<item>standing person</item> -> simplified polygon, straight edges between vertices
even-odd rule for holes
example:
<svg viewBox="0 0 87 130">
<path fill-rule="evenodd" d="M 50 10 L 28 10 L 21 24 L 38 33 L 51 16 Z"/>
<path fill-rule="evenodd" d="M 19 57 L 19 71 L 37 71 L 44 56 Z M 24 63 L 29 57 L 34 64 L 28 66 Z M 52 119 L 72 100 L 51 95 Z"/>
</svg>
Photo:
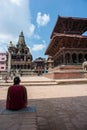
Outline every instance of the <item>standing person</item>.
<svg viewBox="0 0 87 130">
<path fill-rule="evenodd" d="M 26 88 L 22 85 L 20 85 L 20 79 L 18 76 L 14 78 L 14 84 L 8 88 L 7 96 L 6 105 L 6 109 L 13 110 L 18 110 L 24 108 L 28 107 L 27 106 L 27 92 Z"/>
<path fill-rule="evenodd" d="M 8 76 L 6 75 L 4 79 L 6 84 L 7 83 L 8 83 L 7 79 L 8 81 Z"/>
</svg>

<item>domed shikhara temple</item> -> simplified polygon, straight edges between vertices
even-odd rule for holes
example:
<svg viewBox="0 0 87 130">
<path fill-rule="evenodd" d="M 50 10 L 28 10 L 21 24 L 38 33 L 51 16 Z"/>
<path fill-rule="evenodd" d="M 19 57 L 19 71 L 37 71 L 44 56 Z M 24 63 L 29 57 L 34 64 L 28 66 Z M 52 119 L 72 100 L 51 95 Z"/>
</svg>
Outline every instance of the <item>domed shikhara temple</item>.
<svg viewBox="0 0 87 130">
<path fill-rule="evenodd" d="M 32 63 L 32 56 L 29 49 L 26 44 L 25 41 L 25 39 L 22 31 L 20 35 L 19 34 L 19 39 L 17 44 L 16 47 L 14 46 L 12 42 L 10 42 L 8 50 L 8 66 L 10 70 L 19 69 L 23 70 L 23 69 L 27 70 L 25 69 L 31 69 Z"/>
<path fill-rule="evenodd" d="M 57 20 L 56 24 L 51 35 L 50 40 L 51 38 L 50 43 L 45 53 L 47 55 L 52 56 L 52 57 L 54 61 L 54 67 L 58 66 L 59 65 L 74 65 L 83 64 L 81 63 L 85 60 L 83 59 L 87 60 L 87 36 L 82 35 L 87 31 L 87 18 L 81 18 L 67 17 L 63 17 L 59 16 Z"/>
</svg>

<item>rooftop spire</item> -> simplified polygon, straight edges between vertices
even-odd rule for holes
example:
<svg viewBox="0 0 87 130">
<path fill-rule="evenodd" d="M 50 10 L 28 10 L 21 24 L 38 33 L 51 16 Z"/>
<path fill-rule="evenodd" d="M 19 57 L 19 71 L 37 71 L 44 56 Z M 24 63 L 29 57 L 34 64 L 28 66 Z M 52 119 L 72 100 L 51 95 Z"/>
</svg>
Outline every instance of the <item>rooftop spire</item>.
<svg viewBox="0 0 87 130">
<path fill-rule="evenodd" d="M 24 35 L 22 30 L 19 36 L 18 45 L 19 46 L 25 46 L 26 45 Z"/>
<path fill-rule="evenodd" d="M 23 36 L 24 37 L 23 31 L 21 31 L 20 36 Z"/>
</svg>

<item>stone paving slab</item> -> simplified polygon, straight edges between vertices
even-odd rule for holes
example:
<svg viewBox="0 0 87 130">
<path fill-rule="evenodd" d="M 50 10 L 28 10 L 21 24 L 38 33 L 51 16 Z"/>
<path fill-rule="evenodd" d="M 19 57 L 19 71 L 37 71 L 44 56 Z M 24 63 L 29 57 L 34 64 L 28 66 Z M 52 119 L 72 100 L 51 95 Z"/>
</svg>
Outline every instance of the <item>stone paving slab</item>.
<svg viewBox="0 0 87 130">
<path fill-rule="evenodd" d="M 27 87 L 28 97 L 28 106 L 35 106 L 36 108 L 37 122 L 38 130 L 87 130 L 87 85 L 85 84 L 74 84 L 76 85 L 69 84 L 71 85 L 67 85 L 49 86 L 44 86 L 46 87 L 41 86 L 37 86 Z M 18 114 L 0 115 L 0 123 L 3 125 L 0 125 L 1 129 L 0 130 L 33 130 L 37 128 L 32 129 L 34 128 L 31 129 L 28 124 L 29 122 L 33 121 L 33 118 L 30 119 L 31 115 L 29 115 L 26 113 L 20 114 L 20 113 Z M 5 108 L 5 104 L 6 98 L 7 88 L 2 88 L 4 87 L 0 88 L 0 108 Z M 34 125 L 33 122 L 32 124 Z M 13 125 L 13 129 L 12 127 Z"/>
<path fill-rule="evenodd" d="M 22 129 L 31 130 L 37 130 L 36 121 L 36 115 L 33 113 L 18 113 L 16 114 L 7 114 L 9 115 L 5 114 L 7 115 L 3 114 L 3 116 L 1 113 L 0 118 L 0 130 L 24 130 Z"/>
<path fill-rule="evenodd" d="M 38 120 L 39 130 L 87 130 L 87 97 L 85 96 L 81 97 L 70 97 L 56 98 L 44 99 L 32 100 L 31 102 L 32 106 L 34 103 L 37 109 L 37 114 Z"/>
<path fill-rule="evenodd" d="M 35 107 L 27 107 L 27 108 L 15 111 L 8 110 L 4 109 L 0 109 L 0 130 L 37 130 L 36 114 L 36 110 Z"/>
</svg>

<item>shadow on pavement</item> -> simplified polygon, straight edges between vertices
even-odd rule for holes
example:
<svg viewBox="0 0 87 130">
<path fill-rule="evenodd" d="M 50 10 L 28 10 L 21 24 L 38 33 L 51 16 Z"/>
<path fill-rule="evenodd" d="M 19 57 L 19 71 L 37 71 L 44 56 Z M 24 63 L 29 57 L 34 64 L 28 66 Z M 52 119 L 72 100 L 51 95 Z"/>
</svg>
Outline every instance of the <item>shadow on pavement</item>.
<svg viewBox="0 0 87 130">
<path fill-rule="evenodd" d="M 38 130 L 87 130 L 87 96 L 82 96 L 84 97 L 72 97 L 56 98 L 40 99 L 32 99 L 28 100 L 28 106 L 35 106 L 36 108 L 37 122 L 38 126 Z M 5 100 L 0 100 L 0 108 L 5 108 Z M 3 118 L 0 118 L 0 124 L 1 122 L 5 123 L 2 125 L 5 125 L 6 121 L 3 121 L 8 119 L 7 117 L 5 118 L 1 117 Z M 21 117 L 20 120 L 22 120 Z M 11 116 L 10 118 L 12 118 Z"/>
</svg>

